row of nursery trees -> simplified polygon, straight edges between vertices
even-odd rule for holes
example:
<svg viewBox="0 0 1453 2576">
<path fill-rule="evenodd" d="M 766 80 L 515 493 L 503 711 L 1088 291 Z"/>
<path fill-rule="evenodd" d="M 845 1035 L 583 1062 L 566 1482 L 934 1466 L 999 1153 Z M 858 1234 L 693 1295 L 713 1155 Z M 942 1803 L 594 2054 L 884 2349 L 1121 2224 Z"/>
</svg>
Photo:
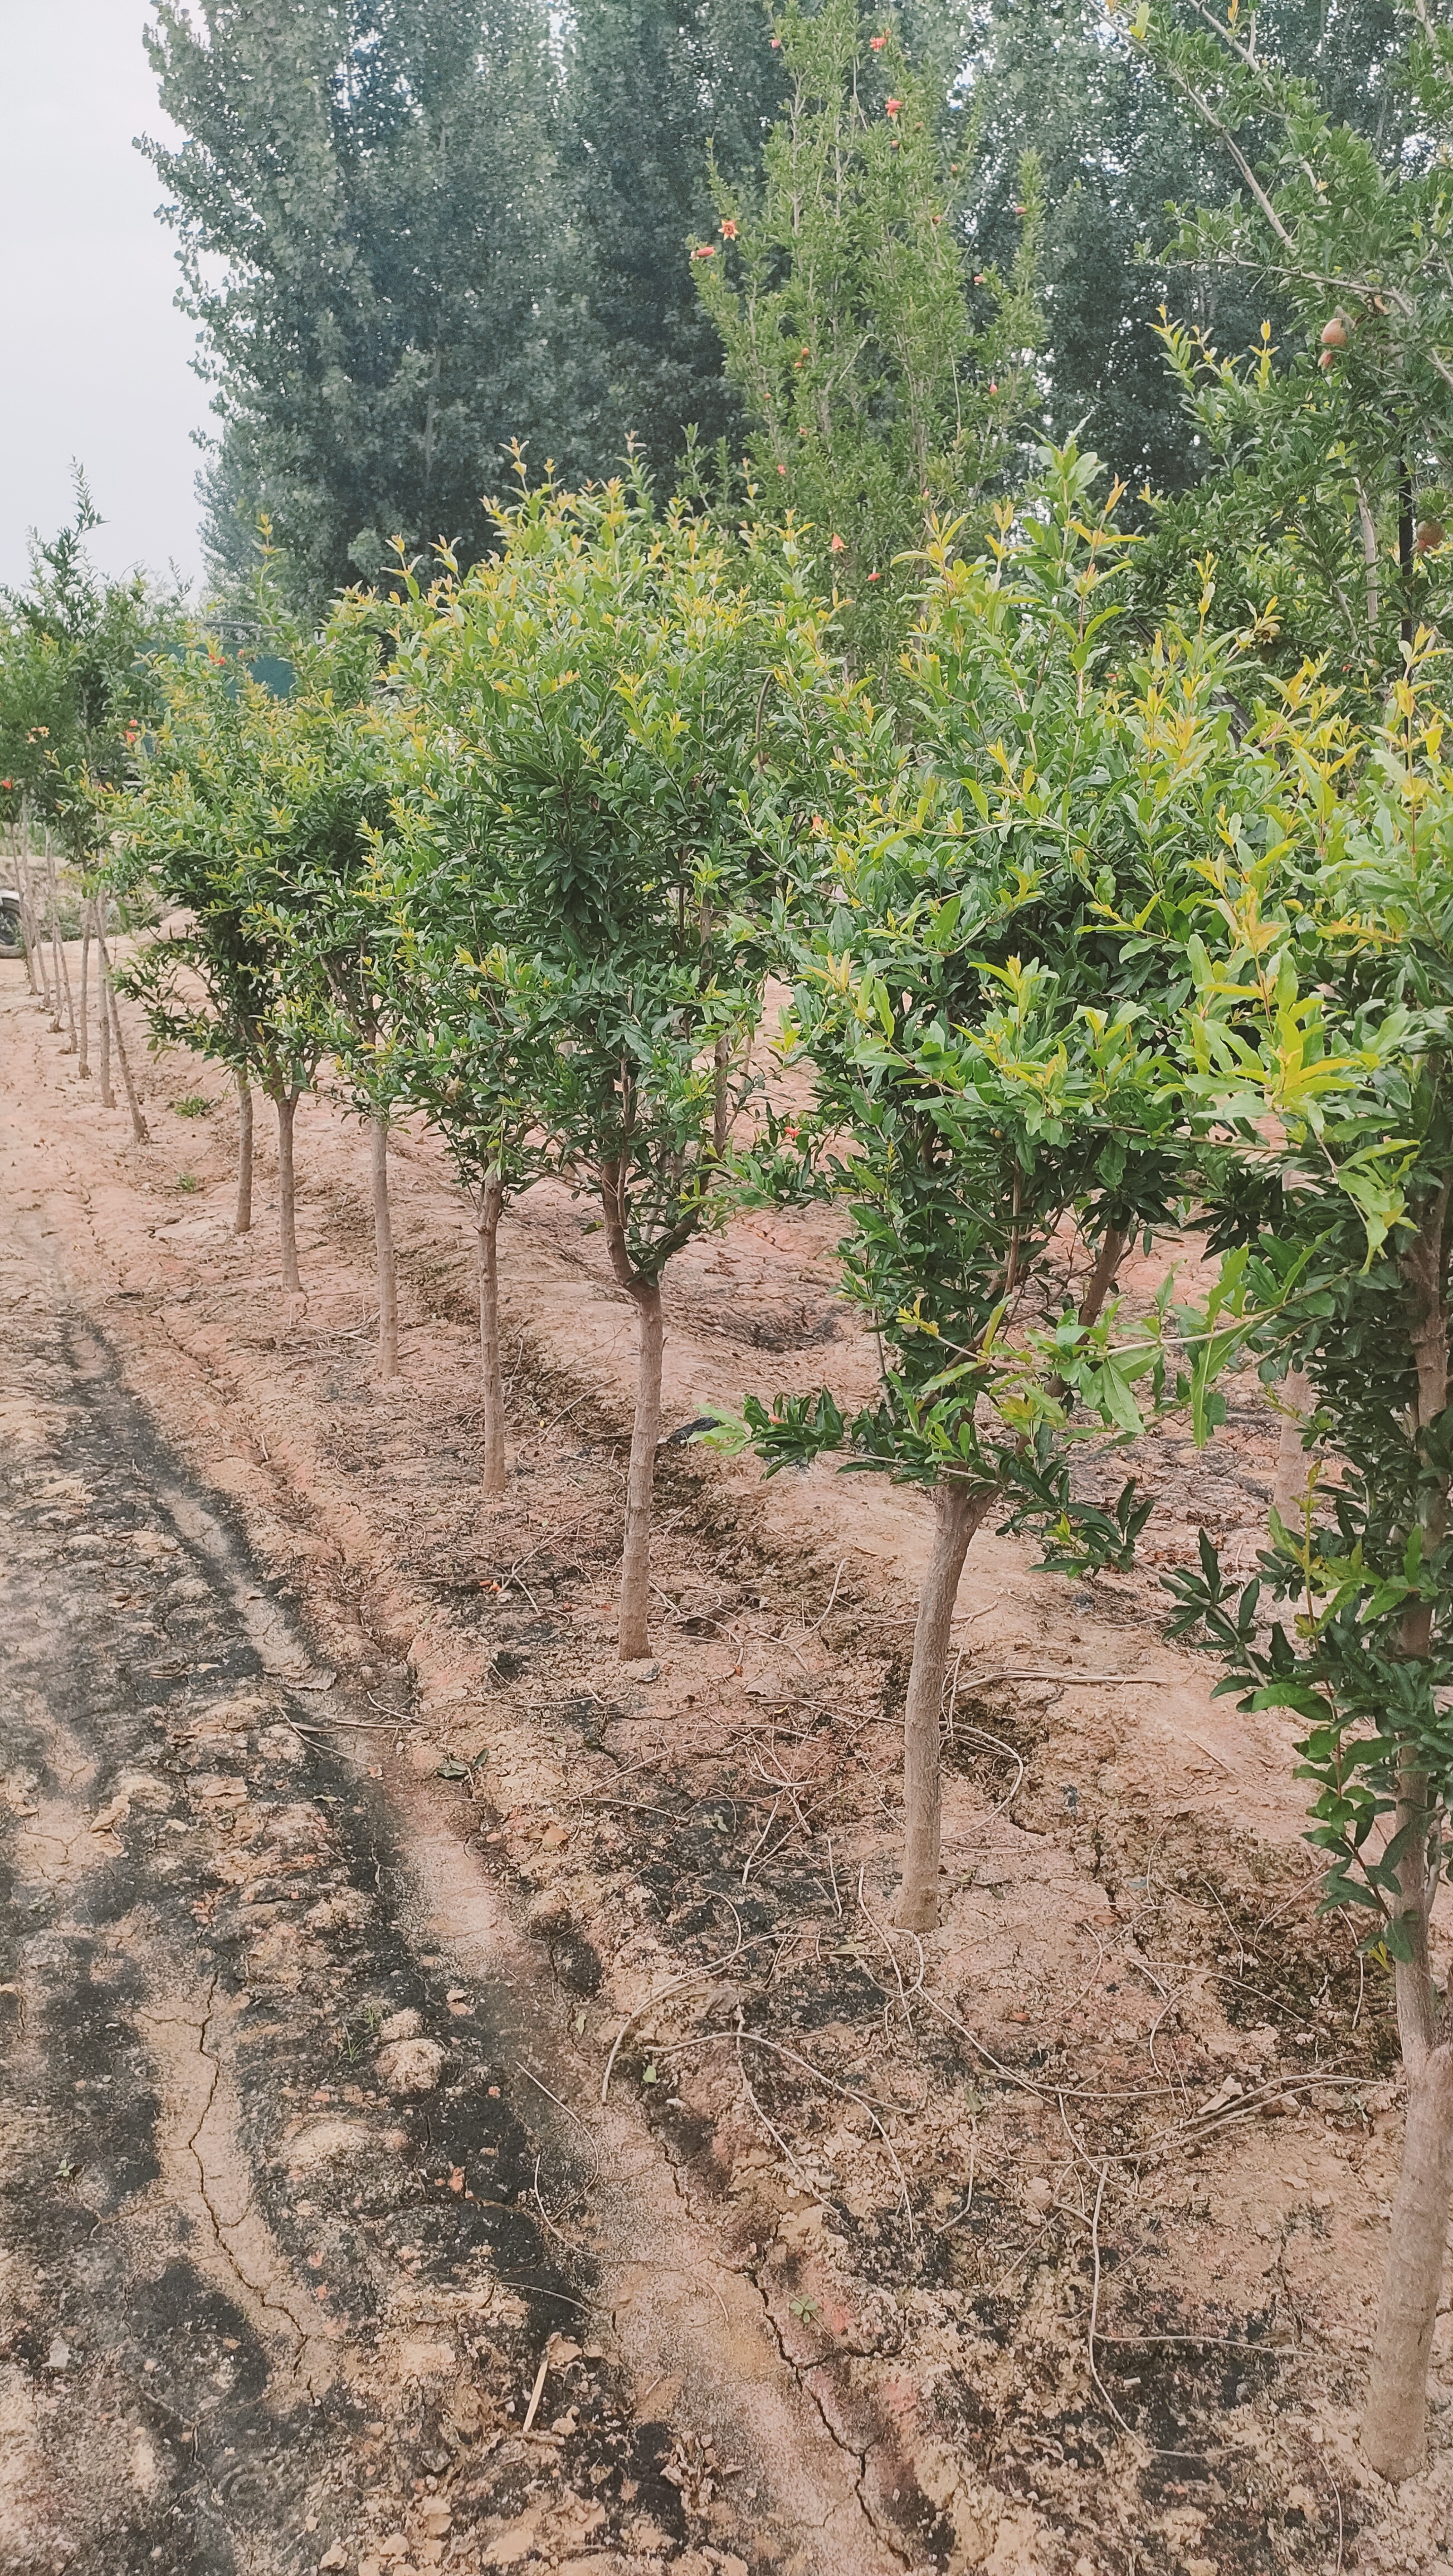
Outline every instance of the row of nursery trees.
<svg viewBox="0 0 1453 2576">
<path fill-rule="evenodd" d="M 935 1522 L 907 1686 L 902 1926 L 937 1920 L 939 1726 L 948 1635 L 967 1550 L 984 1524 L 1037 1534 L 1051 1569 L 1127 1565 L 1148 1513 L 1114 1456 L 1155 1414 L 1180 1406 L 1214 1439 L 1233 1366 L 1304 1387 L 1304 1493 L 1239 1591 L 1203 1539 L 1199 1569 L 1174 1577 L 1173 1627 L 1215 1650 L 1242 1705 L 1294 1711 L 1327 1887 L 1394 1980 L 1410 2107 L 1363 2438 L 1377 2468 L 1400 2477 L 1423 2460 L 1425 2381 L 1453 2177 L 1453 2036 L 1430 1969 L 1430 1921 L 1452 1822 L 1453 727 L 1440 622 L 1449 560 L 1438 510 L 1453 430 L 1446 228 L 1453 205 L 1453 46 L 1421 6 L 1403 74 L 1429 139 L 1389 170 L 1302 85 L 1269 67 L 1232 9 L 1125 25 L 1239 163 L 1243 195 L 1187 232 L 1189 251 L 1270 282 L 1298 345 L 1232 362 L 1167 324 L 1167 355 L 1220 473 L 1138 524 L 1074 446 L 1041 454 L 1037 481 L 1008 489 L 1033 379 L 1032 277 L 966 276 L 929 101 L 884 29 L 833 0 L 774 22 L 792 103 L 750 200 L 718 181 L 717 228 L 692 259 L 756 426 L 748 477 L 659 511 L 639 478 L 576 495 L 522 480 L 477 564 L 410 565 L 305 631 L 289 627 L 264 576 L 247 631 L 182 636 L 144 665 L 133 745 L 67 773 L 66 808 L 91 886 L 153 924 L 123 970 L 158 1042 L 197 1047 L 277 1109 L 284 1281 L 297 1283 L 290 1146 L 296 1101 L 324 1069 L 370 1131 L 384 1371 L 398 1366 L 386 1180 L 390 1121 L 421 1115 L 442 1137 L 479 1229 L 486 1491 L 500 1493 L 508 1466 L 495 1299 L 499 1214 L 544 1175 L 591 1195 L 640 1348 L 619 1606 L 622 1656 L 647 1650 L 651 1492 L 660 1425 L 663 1289 L 674 1254 L 740 1204 L 829 1199 L 843 1216 L 842 1285 L 875 1334 L 877 1400 L 849 1421 L 831 1396 L 743 1402 L 740 1426 L 772 1471 L 826 1454 L 921 1486 Z M 1129 1309 L 1115 1285 L 1129 1246 L 1163 1251 L 1161 1287 Z M 772 1104 L 774 1048 L 810 1077 L 810 1107 L 790 1117 Z M 16 779 L 54 775 L 32 723 L 12 755 Z M 780 1026 L 763 1013 L 770 978 L 793 996 Z M 1015 203 L 1036 222 L 1032 164 Z"/>
<path fill-rule="evenodd" d="M 1106 1503 L 1101 1459 L 1172 1405 L 1214 1437 L 1225 1369 L 1254 1359 L 1273 1390 L 1294 1366 L 1312 1383 L 1306 1499 L 1235 1594 L 1204 1540 L 1200 1571 L 1175 1577 L 1177 1628 L 1209 1638 L 1246 1705 L 1294 1708 L 1333 1900 L 1365 1915 L 1368 1947 L 1391 1963 L 1412 2095 L 1365 2439 L 1381 2467 L 1418 2460 L 1453 2154 L 1453 2050 L 1441 2036 L 1427 1944 L 1453 1792 L 1449 1350 L 1453 1167 L 1453 734 L 1435 640 L 1419 630 L 1377 716 L 1361 718 L 1314 667 L 1270 676 L 1253 643 L 1218 629 L 1209 571 L 1194 622 L 1139 635 L 1115 612 L 1126 545 L 1092 459 L 1064 450 L 980 550 L 934 534 L 894 697 L 847 673 L 790 529 L 728 532 L 625 483 L 583 497 L 530 489 L 502 507 L 499 551 L 464 574 L 343 601 L 320 634 L 271 631 L 265 662 L 201 637 L 162 673 L 165 706 L 131 785 L 110 802 L 112 890 L 161 914 L 123 971 L 159 1042 L 196 1047 L 277 1107 L 284 1280 L 296 1285 L 290 1149 L 294 1105 L 325 1062 L 371 1134 L 384 1373 L 398 1367 L 385 1170 L 390 1121 L 421 1114 L 442 1137 L 479 1227 L 486 1493 L 507 1474 L 494 1257 L 501 1210 L 546 1173 L 594 1198 L 613 1274 L 637 1312 L 639 1364 L 620 1587 L 620 1655 L 647 1652 L 651 1491 L 661 1423 L 662 1287 L 675 1253 L 741 1203 L 828 1197 L 843 1211 L 842 1285 L 877 1335 L 878 1400 L 849 1422 L 829 1394 L 744 1404 L 743 1422 L 772 1471 L 829 1452 L 924 1488 L 935 1516 L 907 1695 L 902 1926 L 924 1932 L 938 1918 L 940 1713 L 950 1621 L 969 1543 L 984 1523 L 1039 1533 L 1049 1567 L 1125 1566 L 1148 1511 L 1130 1480 Z M 1134 1241 L 1213 1256 L 1214 1284 L 1200 1305 L 1177 1299 L 1174 1265 L 1131 1315 L 1113 1291 Z M 810 1109 L 774 1111 L 763 1068 L 775 1050 L 811 1072 Z M 770 976 L 793 990 L 780 1026 L 763 1025 Z"/>
</svg>

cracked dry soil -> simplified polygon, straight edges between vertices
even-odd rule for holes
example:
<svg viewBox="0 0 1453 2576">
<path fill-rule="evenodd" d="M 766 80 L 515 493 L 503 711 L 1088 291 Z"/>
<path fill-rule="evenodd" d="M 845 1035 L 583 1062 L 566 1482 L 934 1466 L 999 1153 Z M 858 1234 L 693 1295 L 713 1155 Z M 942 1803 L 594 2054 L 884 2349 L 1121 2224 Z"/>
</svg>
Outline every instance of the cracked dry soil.
<svg viewBox="0 0 1453 2576">
<path fill-rule="evenodd" d="M 374 2569 L 512 2565 L 532 2555 L 578 2571 L 660 2566 L 871 2565 L 845 2529 L 824 2563 L 774 2509 L 769 2471 L 718 2451 L 709 2417 L 664 2421 L 622 2355 L 569 2216 L 584 2159 L 540 2078 L 520 2079 L 541 2037 L 517 1978 L 469 1981 L 408 1936 L 408 1868 L 366 1751 L 340 1753 L 318 1725 L 318 1681 L 245 1549 L 165 1451 L 94 1329 L 58 1304 L 39 1300 L 11 1322 L 3 1396 L 6 1579 L 0 1609 L 5 1825 L 4 2341 L 0 2349 L 0 2563 L 15 2576 Z"/>
</svg>

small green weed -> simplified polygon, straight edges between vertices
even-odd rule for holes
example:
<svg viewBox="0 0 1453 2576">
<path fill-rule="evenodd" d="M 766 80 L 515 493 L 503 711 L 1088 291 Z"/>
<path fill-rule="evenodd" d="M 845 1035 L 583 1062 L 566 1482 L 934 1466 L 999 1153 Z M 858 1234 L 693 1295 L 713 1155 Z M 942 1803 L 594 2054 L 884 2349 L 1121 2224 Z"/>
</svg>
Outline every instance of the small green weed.
<svg viewBox="0 0 1453 2576">
<path fill-rule="evenodd" d="M 176 1186 L 179 1191 L 185 1194 L 194 1193 L 200 1190 L 202 1185 L 198 1178 L 188 1173 L 182 1173 L 177 1176 Z"/>
<path fill-rule="evenodd" d="M 203 1095 L 190 1095 L 172 1104 L 174 1114 L 186 1118 L 197 1118 L 210 1114 L 215 1104 Z"/>
</svg>

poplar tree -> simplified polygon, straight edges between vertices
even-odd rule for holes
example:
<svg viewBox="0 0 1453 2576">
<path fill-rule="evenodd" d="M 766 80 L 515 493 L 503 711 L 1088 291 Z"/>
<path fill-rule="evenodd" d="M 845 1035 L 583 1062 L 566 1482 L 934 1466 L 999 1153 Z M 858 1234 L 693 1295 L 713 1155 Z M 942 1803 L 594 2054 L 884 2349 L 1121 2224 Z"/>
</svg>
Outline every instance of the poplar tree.
<svg viewBox="0 0 1453 2576">
<path fill-rule="evenodd" d="M 199 323 L 219 426 L 219 449 L 204 483 L 209 547 L 224 573 L 249 564 L 257 516 L 265 510 L 305 593 L 316 595 L 378 569 L 395 534 L 416 545 L 444 537 L 465 562 L 484 548 L 488 525 L 480 496 L 497 481 L 501 444 L 532 429 L 548 407 L 554 78 L 546 10 L 535 0 L 195 0 L 162 0 L 147 40 L 163 106 L 186 138 L 179 148 L 143 142 L 170 196 L 164 213 L 178 234 L 182 307 Z"/>
<path fill-rule="evenodd" d="M 573 283 L 578 331 L 560 452 L 571 470 L 609 474 L 632 439 L 658 494 L 669 492 L 691 428 L 706 448 L 724 437 L 738 449 L 745 425 L 738 395 L 724 373 L 720 338 L 698 301 L 687 257 L 688 240 L 712 227 L 708 150 L 733 185 L 751 179 L 784 93 L 780 51 L 773 49 L 760 0 L 583 0 L 576 12 L 567 73 L 564 136 L 573 242 L 571 279 L 562 281 L 562 300 Z"/>
</svg>

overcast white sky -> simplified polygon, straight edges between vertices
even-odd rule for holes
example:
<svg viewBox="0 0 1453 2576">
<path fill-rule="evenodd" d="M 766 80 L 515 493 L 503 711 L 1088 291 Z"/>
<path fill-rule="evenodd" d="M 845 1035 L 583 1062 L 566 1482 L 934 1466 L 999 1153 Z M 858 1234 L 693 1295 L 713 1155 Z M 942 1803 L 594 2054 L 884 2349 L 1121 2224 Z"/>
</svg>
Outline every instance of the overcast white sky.
<svg viewBox="0 0 1453 2576">
<path fill-rule="evenodd" d="M 106 524 L 91 540 L 94 557 L 108 573 L 139 563 L 161 573 L 173 557 L 188 576 L 200 569 L 194 477 L 202 460 L 190 434 L 208 421 L 207 390 L 191 370 L 194 328 L 173 306 L 178 279 L 172 233 L 155 218 L 162 191 L 152 167 L 132 148 L 135 135 L 165 131 L 141 39 L 147 11 L 141 0 L 0 0 L 0 96 L 4 117 L 0 175 L 0 582 L 24 576 L 28 526 L 50 533 L 70 514 L 70 459 L 81 461 Z"/>
</svg>

